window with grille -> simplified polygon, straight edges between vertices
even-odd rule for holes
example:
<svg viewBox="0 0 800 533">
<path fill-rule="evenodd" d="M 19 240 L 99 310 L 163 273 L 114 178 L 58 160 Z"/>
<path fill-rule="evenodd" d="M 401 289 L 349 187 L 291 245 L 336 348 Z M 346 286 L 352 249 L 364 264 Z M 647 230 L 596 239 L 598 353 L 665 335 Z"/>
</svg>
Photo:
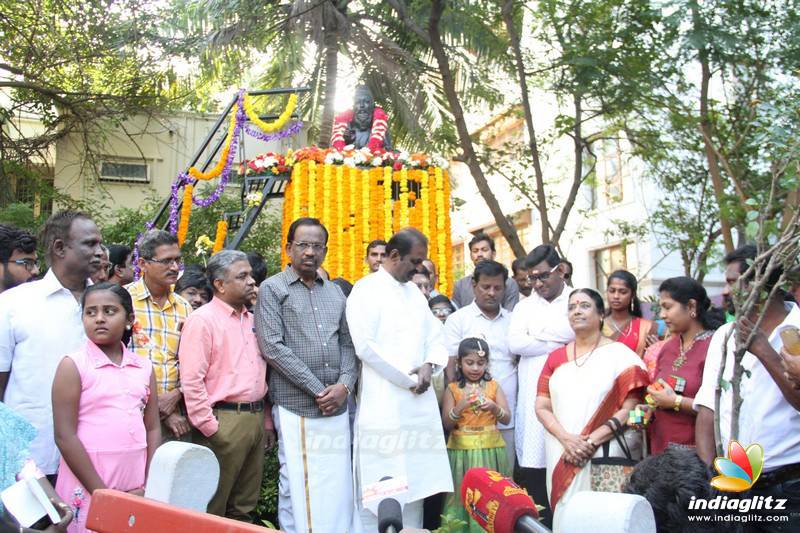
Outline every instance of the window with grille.
<svg viewBox="0 0 800 533">
<path fill-rule="evenodd" d="M 113 182 L 142 183 L 149 183 L 149 165 L 145 163 L 110 161 L 105 161 L 101 163 L 100 181 Z"/>
<path fill-rule="evenodd" d="M 604 293 L 606 289 L 606 282 L 609 275 L 616 270 L 622 269 L 628 270 L 625 245 L 621 244 L 597 250 L 593 253 L 595 266 L 595 278 L 596 287 L 599 292 Z"/>
</svg>

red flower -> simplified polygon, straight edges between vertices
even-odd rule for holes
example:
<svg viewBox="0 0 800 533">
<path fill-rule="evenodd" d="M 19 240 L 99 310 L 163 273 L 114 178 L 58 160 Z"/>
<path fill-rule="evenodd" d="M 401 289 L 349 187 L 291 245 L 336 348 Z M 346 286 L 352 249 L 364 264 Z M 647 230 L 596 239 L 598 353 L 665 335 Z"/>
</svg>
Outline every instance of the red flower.
<svg viewBox="0 0 800 533">
<path fill-rule="evenodd" d="M 394 170 L 398 171 L 402 169 L 402 162 L 396 160 L 392 166 L 393 170 Z"/>
</svg>

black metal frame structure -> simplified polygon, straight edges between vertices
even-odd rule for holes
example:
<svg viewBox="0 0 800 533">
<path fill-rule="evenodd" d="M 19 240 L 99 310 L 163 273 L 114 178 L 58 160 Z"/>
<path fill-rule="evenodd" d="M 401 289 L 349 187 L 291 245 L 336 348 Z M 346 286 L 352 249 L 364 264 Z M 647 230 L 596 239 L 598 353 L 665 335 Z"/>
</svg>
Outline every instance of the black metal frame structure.
<svg viewBox="0 0 800 533">
<path fill-rule="evenodd" d="M 225 213 L 225 218 L 229 226 L 229 231 L 236 230 L 235 236 L 227 241 L 225 247 L 231 249 L 237 249 L 246 237 L 269 199 L 282 196 L 290 179 L 286 176 L 265 176 L 249 177 L 245 176 L 242 188 L 242 210 L 237 212 Z M 238 96 L 234 96 L 222 112 L 187 166 L 186 170 L 196 165 L 212 141 L 215 135 L 219 132 L 237 101 Z M 302 93 L 310 91 L 309 86 L 300 88 L 281 88 L 247 91 L 250 96 L 289 94 L 294 93 Z M 154 227 L 166 228 L 168 220 L 161 221 L 169 208 L 170 198 L 168 197 L 161 205 L 151 222 Z M 226 136 L 222 135 L 199 169 L 204 173 L 218 155 L 225 141 Z M 244 199 L 250 192 L 262 192 L 262 198 L 259 206 L 244 211 Z M 275 119 L 275 115 L 259 117 L 263 120 Z M 296 112 L 291 118 L 299 118 Z M 179 200 L 179 209 L 183 201 Z M 196 184 L 197 179 L 191 183 Z"/>
</svg>

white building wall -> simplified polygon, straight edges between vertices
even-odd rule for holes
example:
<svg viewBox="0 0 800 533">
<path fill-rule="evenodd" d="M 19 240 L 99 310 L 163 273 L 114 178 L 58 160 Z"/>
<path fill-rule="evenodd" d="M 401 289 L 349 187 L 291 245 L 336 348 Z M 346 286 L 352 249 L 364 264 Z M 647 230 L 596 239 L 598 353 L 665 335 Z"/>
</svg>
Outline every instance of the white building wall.
<svg viewBox="0 0 800 533">
<path fill-rule="evenodd" d="M 597 288 L 595 254 L 599 250 L 621 244 L 622 238 L 615 234 L 615 221 L 622 220 L 632 225 L 650 228 L 649 213 L 653 211 L 662 195 L 655 183 L 643 177 L 642 162 L 635 160 L 626 160 L 623 167 L 623 197 L 620 202 L 607 204 L 601 199 L 597 208 L 591 209 L 592 189 L 586 183 L 580 189 L 560 243 L 562 252 L 574 265 L 573 285 L 577 287 L 582 286 Z M 670 277 L 684 275 L 683 265 L 678 253 L 665 250 L 651 230 L 643 239 L 632 238 L 625 248 L 628 269 L 640 279 L 640 296 L 655 296 L 659 283 Z M 461 242 L 468 273 L 472 267 L 466 245 L 472 234 L 481 228 L 494 226 L 495 222 L 465 165 L 457 164 L 450 170 L 455 182 L 452 195 L 465 203 L 453 213 L 452 233 L 454 246 Z M 557 224 L 561 208 L 570 188 L 573 159 L 571 140 L 567 139 L 544 153 L 543 166 L 548 196 L 552 196 L 548 215 L 552 226 Z M 530 208 L 534 219 L 523 243 L 528 252 L 542 241 L 537 211 L 529 202 L 513 191 L 506 180 L 495 174 L 486 177 L 506 216 Z M 705 278 L 704 285 L 712 296 L 720 293 L 724 280 L 720 268 L 713 268 Z M 547 100 L 544 94 L 531 99 L 538 104 L 533 113 L 546 124 L 557 108 L 543 109 Z M 526 170 L 533 184 L 533 168 Z M 510 267 L 510 258 L 505 261 Z"/>
</svg>

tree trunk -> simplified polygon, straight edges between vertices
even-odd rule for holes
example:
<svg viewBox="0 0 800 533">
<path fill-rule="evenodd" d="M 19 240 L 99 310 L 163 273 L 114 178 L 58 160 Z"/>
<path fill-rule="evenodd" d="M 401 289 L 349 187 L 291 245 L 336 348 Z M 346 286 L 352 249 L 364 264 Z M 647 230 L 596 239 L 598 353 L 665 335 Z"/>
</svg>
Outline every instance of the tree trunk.
<svg viewBox="0 0 800 533">
<path fill-rule="evenodd" d="M 479 191 L 490 210 L 502 234 L 508 242 L 516 257 L 524 257 L 526 252 L 513 225 L 505 215 L 490 188 L 476 155 L 455 86 L 455 82 L 439 31 L 439 23 L 444 7 L 444 0 L 433 0 L 428 28 L 431 50 L 437 62 L 442 79 L 443 88 L 455 121 L 464 160 L 468 166 Z"/>
<path fill-rule="evenodd" d="M 324 29 L 325 63 L 325 74 L 326 78 L 324 92 L 323 112 L 321 117 L 320 128 L 317 141 L 317 145 L 321 148 L 329 148 L 334 116 L 334 106 L 336 94 L 336 84 L 338 72 L 338 57 L 339 37 L 335 22 L 327 20 Z"/>
<path fill-rule="evenodd" d="M 545 195 L 543 174 L 532 115 L 527 82 L 527 77 L 524 66 L 519 36 L 514 25 L 513 14 L 513 0 L 506 0 L 502 7 L 502 15 L 508 33 L 515 59 L 519 85 L 520 85 L 523 110 L 529 138 L 529 147 L 533 162 L 536 187 L 537 205 L 535 206 L 539 212 L 542 244 L 550 244 L 550 226 Z"/>
<path fill-rule="evenodd" d="M 734 247 L 730 222 L 724 212 L 724 185 L 717 155 L 711 142 L 712 132 L 708 106 L 708 94 L 711 75 L 708 56 L 708 50 L 702 45 L 698 50 L 698 57 L 701 67 L 700 112 L 700 125 L 708 167 L 717 203 L 720 207 L 720 222 L 723 241 L 726 253 L 733 251 Z M 699 29 L 700 17 L 696 6 L 692 10 L 694 28 L 695 32 Z"/>
<path fill-rule="evenodd" d="M 575 123 L 573 129 L 574 163 L 573 180 L 569 193 L 560 214 L 559 221 L 553 233 L 551 244 L 554 246 L 558 246 L 561 237 L 565 229 L 568 218 L 577 197 L 580 187 L 584 180 L 583 161 L 583 157 L 584 141 L 582 135 L 582 108 L 581 95 L 576 93 L 573 96 L 573 103 L 575 111 Z"/>
</svg>

